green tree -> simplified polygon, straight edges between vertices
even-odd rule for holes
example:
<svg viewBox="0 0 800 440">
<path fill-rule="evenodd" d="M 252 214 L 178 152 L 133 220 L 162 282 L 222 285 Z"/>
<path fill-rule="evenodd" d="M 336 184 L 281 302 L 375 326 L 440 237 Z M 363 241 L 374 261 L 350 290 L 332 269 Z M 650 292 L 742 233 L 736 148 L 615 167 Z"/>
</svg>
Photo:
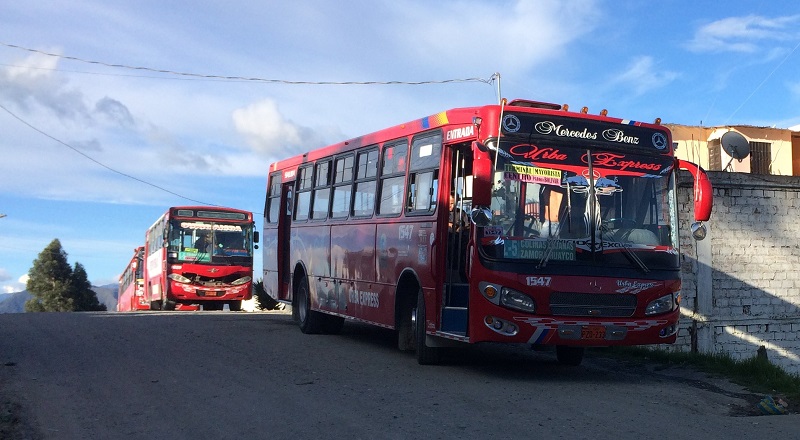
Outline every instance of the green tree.
<svg viewBox="0 0 800 440">
<path fill-rule="evenodd" d="M 67 255 L 58 239 L 54 239 L 38 256 L 28 274 L 30 276 L 25 286 L 32 296 L 25 304 L 25 311 L 30 312 L 61 312 L 73 310 L 73 301 L 70 294 L 72 270 L 67 261 Z"/>
<path fill-rule="evenodd" d="M 85 268 L 81 263 L 75 263 L 74 271 L 68 264 L 67 255 L 58 239 L 54 239 L 38 256 L 28 274 L 29 278 L 26 287 L 33 297 L 25 303 L 25 312 L 56 312 L 79 311 L 107 311 L 106 305 L 100 303 L 95 292 L 91 288 Z"/>
<path fill-rule="evenodd" d="M 99 302 L 96 294 L 91 288 L 91 284 L 88 280 L 88 276 L 82 263 L 76 262 L 71 277 L 71 286 L 69 295 L 73 301 L 73 311 L 106 311 L 107 307 Z"/>
</svg>

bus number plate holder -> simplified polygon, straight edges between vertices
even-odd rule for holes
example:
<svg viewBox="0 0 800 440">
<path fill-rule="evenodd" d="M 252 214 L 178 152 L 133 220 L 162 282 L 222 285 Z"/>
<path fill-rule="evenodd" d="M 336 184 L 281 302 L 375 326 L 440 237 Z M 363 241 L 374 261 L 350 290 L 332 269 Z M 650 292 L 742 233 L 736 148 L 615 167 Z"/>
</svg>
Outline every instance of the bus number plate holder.
<svg viewBox="0 0 800 440">
<path fill-rule="evenodd" d="M 599 325 L 588 325 L 581 327 L 581 339 L 594 340 L 600 340 L 605 339 L 606 334 L 606 330 L 605 326 Z"/>
</svg>

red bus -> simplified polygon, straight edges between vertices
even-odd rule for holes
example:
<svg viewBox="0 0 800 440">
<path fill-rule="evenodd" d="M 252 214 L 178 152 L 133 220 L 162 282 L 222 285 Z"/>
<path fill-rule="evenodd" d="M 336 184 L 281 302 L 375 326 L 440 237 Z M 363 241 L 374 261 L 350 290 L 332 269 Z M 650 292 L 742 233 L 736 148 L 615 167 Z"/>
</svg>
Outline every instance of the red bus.
<svg viewBox="0 0 800 440">
<path fill-rule="evenodd" d="M 144 298 L 143 263 L 144 247 L 139 247 L 134 250 L 133 257 L 120 276 L 119 283 L 117 307 L 117 311 L 125 311 L 150 310 L 150 302 Z"/>
<path fill-rule="evenodd" d="M 681 278 L 676 181 L 679 167 L 693 174 L 696 239 L 702 236 L 711 210 L 712 188 L 703 169 L 675 158 L 669 130 L 661 125 L 608 117 L 605 110 L 598 115 L 569 111 L 567 106 L 522 100 L 502 101 L 497 105 L 453 109 L 279 161 L 270 166 L 265 203 L 263 277 L 265 289 L 274 298 L 290 305 L 304 333 L 338 333 L 345 318 L 396 330 L 400 350 L 415 351 L 420 364 L 438 363 L 442 347 L 483 342 L 527 343 L 536 346 L 554 346 L 559 362 L 574 365 L 581 363 L 585 347 L 673 343 L 678 329 Z"/>
<path fill-rule="evenodd" d="M 146 263 L 144 271 L 145 295 L 152 309 L 173 310 L 177 307 L 202 305 L 204 310 L 222 310 L 226 303 L 233 312 L 241 310 L 242 300 L 252 299 L 253 247 L 258 241 L 258 232 L 254 230 L 253 213 L 230 208 L 194 206 L 170 207 L 146 232 Z"/>
</svg>

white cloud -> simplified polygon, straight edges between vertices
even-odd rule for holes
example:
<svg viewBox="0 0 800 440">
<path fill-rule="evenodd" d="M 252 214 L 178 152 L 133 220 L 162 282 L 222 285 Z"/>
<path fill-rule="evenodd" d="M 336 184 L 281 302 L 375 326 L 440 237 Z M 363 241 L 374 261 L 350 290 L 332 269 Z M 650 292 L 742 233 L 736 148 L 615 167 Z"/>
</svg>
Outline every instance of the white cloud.
<svg viewBox="0 0 800 440">
<path fill-rule="evenodd" d="M 5 268 L 0 268 L 0 282 L 4 282 L 12 278 L 11 277 Z"/>
<path fill-rule="evenodd" d="M 527 70 L 546 60 L 565 55 L 565 47 L 593 30 L 599 14 L 595 2 L 529 1 L 479 3 L 466 1 L 451 2 L 426 2 L 424 8 L 409 8 L 401 2 L 395 4 L 393 13 L 402 17 L 390 31 L 395 42 L 394 53 L 407 54 L 403 59 L 409 63 L 417 63 L 428 68 L 428 72 L 439 71 L 476 72 L 476 66 L 485 70 L 477 72 L 487 78 L 495 69 L 503 71 Z"/>
<path fill-rule="evenodd" d="M 29 277 L 27 274 L 20 277 L 16 282 L 12 282 L 4 283 L 1 288 L 3 293 L 14 293 L 22 291 L 26 289 L 27 281 Z M 0 269 L 0 281 L 7 281 L 11 279 L 10 277 L 2 277 L 3 274 L 8 275 L 4 269 Z"/>
<path fill-rule="evenodd" d="M 798 36 L 796 31 L 797 25 L 800 21 L 800 15 L 770 18 L 753 15 L 739 17 L 731 17 L 715 21 L 699 28 L 692 39 L 688 43 L 688 49 L 697 52 L 729 52 L 754 53 L 763 49 L 762 45 L 766 40 L 779 41 L 796 40 Z"/>
<path fill-rule="evenodd" d="M 311 128 L 299 125 L 285 118 L 279 110 L 278 105 L 274 100 L 265 99 L 234 111 L 232 117 L 235 127 L 244 137 L 249 146 L 256 152 L 273 157 L 284 157 L 319 147 L 328 143 L 322 134 Z"/>
<path fill-rule="evenodd" d="M 627 70 L 616 76 L 613 82 L 615 84 L 621 84 L 634 91 L 638 95 L 666 86 L 678 77 L 678 73 L 666 70 L 657 65 L 653 58 L 649 56 L 643 56 L 634 60 L 627 69 Z"/>
</svg>

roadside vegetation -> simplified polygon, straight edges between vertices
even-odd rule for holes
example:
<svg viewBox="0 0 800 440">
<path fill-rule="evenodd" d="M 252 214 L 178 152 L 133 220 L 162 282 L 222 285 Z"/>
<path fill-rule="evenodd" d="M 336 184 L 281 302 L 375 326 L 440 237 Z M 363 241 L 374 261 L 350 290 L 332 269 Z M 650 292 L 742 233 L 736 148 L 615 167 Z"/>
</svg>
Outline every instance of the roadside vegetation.
<svg viewBox="0 0 800 440">
<path fill-rule="evenodd" d="M 668 366 L 689 366 L 704 372 L 721 376 L 727 378 L 731 381 L 746 388 L 755 393 L 780 397 L 790 403 L 790 412 L 797 412 L 800 408 L 800 375 L 788 373 L 781 368 L 771 363 L 765 355 L 760 355 L 744 360 L 738 361 L 733 359 L 726 353 L 712 355 L 680 352 L 672 352 L 635 347 L 613 347 L 615 348 L 597 349 L 599 353 L 619 358 L 636 359 L 645 359 Z"/>
</svg>

